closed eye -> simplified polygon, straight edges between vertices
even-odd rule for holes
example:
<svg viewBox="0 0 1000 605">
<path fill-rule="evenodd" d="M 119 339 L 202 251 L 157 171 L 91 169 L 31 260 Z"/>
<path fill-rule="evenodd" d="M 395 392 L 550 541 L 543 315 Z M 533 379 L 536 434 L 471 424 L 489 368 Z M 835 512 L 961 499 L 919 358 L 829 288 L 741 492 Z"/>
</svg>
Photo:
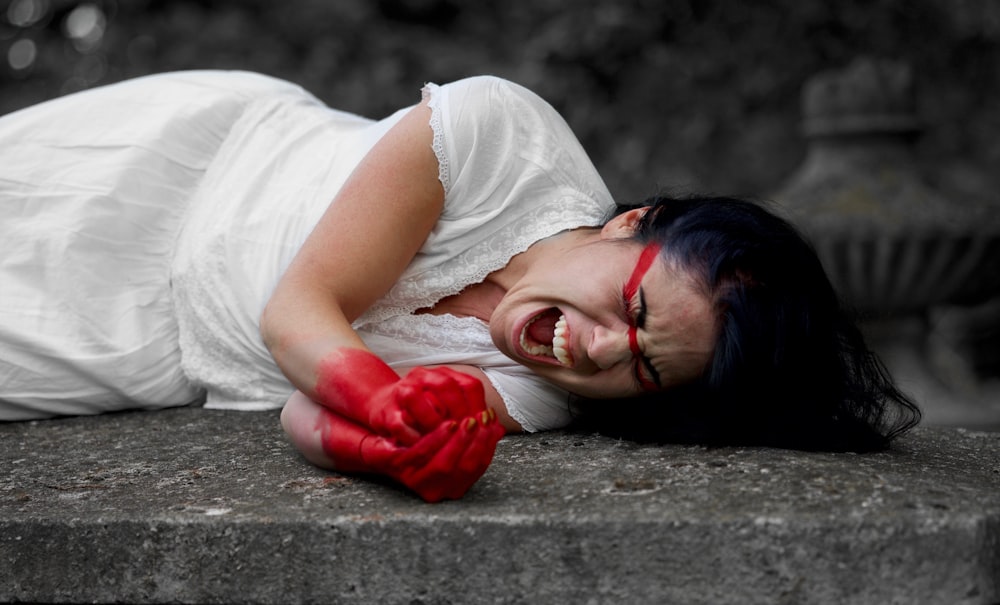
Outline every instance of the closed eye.
<svg viewBox="0 0 1000 605">
<path fill-rule="evenodd" d="M 647 308 L 644 290 L 641 286 L 639 289 L 639 300 L 640 304 L 638 313 L 636 317 L 636 325 L 637 329 L 645 329 L 645 325 L 647 314 Z M 642 364 L 643 364 L 657 387 L 662 387 L 661 378 L 651 360 L 645 355 L 641 355 Z"/>
<path fill-rule="evenodd" d="M 633 366 L 633 378 L 637 386 L 643 390 L 661 387 L 660 377 L 650 359 L 637 351 L 638 363 Z M 628 323 L 632 329 L 644 329 L 647 313 L 644 291 L 640 286 L 637 298 L 629 299 L 627 295 L 623 297 L 625 312 Z M 634 305 L 638 299 L 638 308 Z M 644 374 L 651 376 L 651 380 Z"/>
<path fill-rule="evenodd" d="M 628 324 L 632 328 L 637 325 L 636 310 L 635 312 L 633 301 L 628 298 L 627 293 L 623 293 L 623 313 Z M 636 390 L 644 390 L 646 382 L 641 373 L 641 363 L 632 363 L 632 369 L 631 376 L 633 384 Z"/>
</svg>

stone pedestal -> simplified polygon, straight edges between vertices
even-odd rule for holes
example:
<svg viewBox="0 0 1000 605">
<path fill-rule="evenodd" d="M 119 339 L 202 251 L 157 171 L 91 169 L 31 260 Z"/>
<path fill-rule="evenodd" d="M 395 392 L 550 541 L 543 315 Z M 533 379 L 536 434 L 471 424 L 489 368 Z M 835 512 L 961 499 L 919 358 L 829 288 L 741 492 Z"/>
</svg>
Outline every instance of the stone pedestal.
<svg viewBox="0 0 1000 605">
<path fill-rule="evenodd" d="M 914 160 L 912 143 L 920 130 L 916 116 L 912 70 L 903 65 L 861 59 L 843 71 L 819 74 L 805 86 L 803 100 L 805 118 L 803 129 L 810 145 L 803 163 L 772 197 L 811 238 L 835 286 L 848 303 L 871 316 L 923 313 L 936 304 L 980 303 L 1000 294 L 1000 216 L 989 207 L 971 200 L 951 200 L 929 186 Z"/>
<path fill-rule="evenodd" d="M 884 337 L 872 341 L 874 350 L 884 356 L 907 357 L 894 365 L 907 367 L 917 375 L 901 378 L 936 382 L 917 385 L 918 389 L 938 391 L 943 380 L 958 396 L 978 397 L 974 381 L 986 377 L 976 370 L 988 368 L 981 355 L 996 350 L 997 345 L 981 339 L 982 332 L 996 331 L 1000 321 L 994 302 L 1000 294 L 1000 206 L 974 198 L 951 199 L 929 185 L 914 158 L 913 144 L 921 129 L 916 115 L 913 70 L 898 63 L 860 59 L 843 70 L 819 74 L 805 85 L 803 96 L 803 131 L 809 146 L 803 163 L 772 197 L 789 216 L 809 236 L 839 294 L 871 324 L 919 316 L 925 329 L 915 337 L 907 332 L 905 341 L 891 342 L 894 324 L 873 330 Z M 985 310 L 977 314 L 967 311 L 972 305 Z"/>
</svg>

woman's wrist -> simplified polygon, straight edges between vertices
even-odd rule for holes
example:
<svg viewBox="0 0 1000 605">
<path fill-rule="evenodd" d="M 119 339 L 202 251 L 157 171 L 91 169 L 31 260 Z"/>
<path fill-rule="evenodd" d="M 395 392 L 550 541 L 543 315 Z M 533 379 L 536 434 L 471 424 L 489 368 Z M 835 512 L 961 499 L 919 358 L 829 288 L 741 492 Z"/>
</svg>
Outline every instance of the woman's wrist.
<svg viewBox="0 0 1000 605">
<path fill-rule="evenodd" d="M 317 402 L 369 428 L 377 428 L 379 414 L 387 399 L 379 395 L 399 381 L 399 375 L 381 359 L 367 350 L 347 347 L 340 347 L 326 354 L 316 365 L 316 380 L 312 395 Z"/>
</svg>

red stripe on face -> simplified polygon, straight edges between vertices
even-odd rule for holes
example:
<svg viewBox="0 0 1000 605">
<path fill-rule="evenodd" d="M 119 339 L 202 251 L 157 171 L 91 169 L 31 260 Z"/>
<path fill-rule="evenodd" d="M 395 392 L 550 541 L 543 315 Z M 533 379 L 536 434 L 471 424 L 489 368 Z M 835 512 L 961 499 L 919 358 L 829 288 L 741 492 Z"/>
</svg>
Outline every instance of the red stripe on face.
<svg viewBox="0 0 1000 605">
<path fill-rule="evenodd" d="M 650 268 L 657 257 L 662 247 L 661 243 L 653 241 L 648 244 L 643 250 L 633 271 L 626 283 L 623 290 L 624 300 L 631 301 L 635 297 L 643 278 Z M 630 314 L 628 318 L 629 326 L 628 336 L 630 350 L 637 359 L 642 359 L 642 352 L 639 347 L 636 327 Z M 657 390 L 657 385 L 638 372 L 638 378 L 644 389 L 649 390 Z"/>
</svg>

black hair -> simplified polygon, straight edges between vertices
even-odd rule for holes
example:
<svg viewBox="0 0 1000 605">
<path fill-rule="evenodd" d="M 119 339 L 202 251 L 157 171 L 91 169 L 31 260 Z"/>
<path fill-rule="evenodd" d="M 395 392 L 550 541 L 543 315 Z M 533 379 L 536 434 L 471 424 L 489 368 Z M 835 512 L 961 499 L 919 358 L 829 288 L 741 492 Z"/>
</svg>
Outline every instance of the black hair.
<svg viewBox="0 0 1000 605">
<path fill-rule="evenodd" d="M 826 451 L 875 451 L 887 447 L 891 440 L 915 426 L 922 416 L 918 407 L 896 387 L 887 370 L 867 345 L 851 314 L 839 299 L 810 243 L 789 223 L 757 202 L 726 197 L 704 196 L 679 199 L 657 196 L 639 205 L 651 207 L 640 220 L 633 237 L 643 243 L 655 240 L 662 244 L 661 256 L 690 273 L 701 284 L 718 317 L 718 334 L 712 358 L 699 379 L 687 385 L 625 399 L 577 400 L 577 426 L 639 441 L 694 443 L 709 445 L 755 445 Z"/>
</svg>

